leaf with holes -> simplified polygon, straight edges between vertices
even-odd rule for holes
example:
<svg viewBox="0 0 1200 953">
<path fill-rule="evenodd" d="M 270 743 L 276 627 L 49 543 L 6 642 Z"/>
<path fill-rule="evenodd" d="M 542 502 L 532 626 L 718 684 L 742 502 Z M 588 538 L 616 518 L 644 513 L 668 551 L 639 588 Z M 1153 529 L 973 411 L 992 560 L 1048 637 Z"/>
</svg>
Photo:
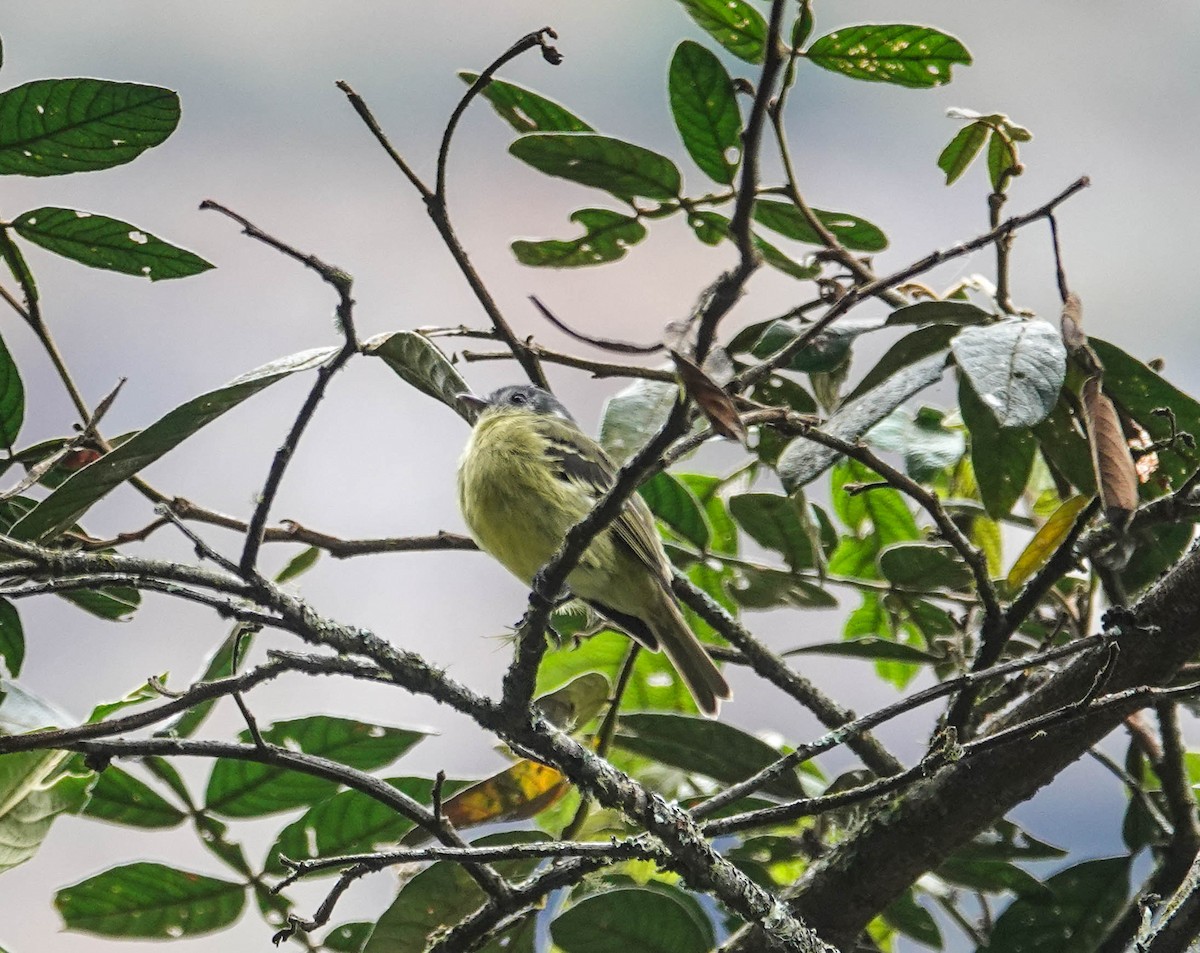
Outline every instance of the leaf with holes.
<svg viewBox="0 0 1200 953">
<path fill-rule="evenodd" d="M 163 940 L 211 933 L 231 925 L 241 913 L 245 902 L 245 886 L 156 863 L 142 862 L 112 868 L 58 892 L 54 900 L 67 929 L 104 936 Z"/>
<path fill-rule="evenodd" d="M 509 148 L 511 154 L 546 174 L 605 190 L 622 199 L 631 200 L 635 197 L 642 197 L 667 202 L 680 194 L 682 182 L 679 170 L 671 160 L 660 154 L 628 142 L 591 133 L 537 133 L 518 138 Z"/>
<path fill-rule="evenodd" d="M 193 253 L 177 247 L 128 223 L 99 214 L 55 207 L 43 207 L 22 214 L 13 223 L 14 230 L 24 238 L 54 253 L 88 266 L 148 278 L 152 281 L 185 277 L 201 273 L 214 267 L 211 263 Z"/>
<path fill-rule="evenodd" d="M 69 527 L 96 502 L 189 437 L 246 399 L 291 374 L 317 367 L 334 355 L 339 348 L 329 347 L 301 352 L 260 367 L 217 389 L 198 396 L 176 408 L 114 450 L 74 474 L 12 526 L 9 534 L 18 539 L 39 542 L 51 538 Z"/>
<path fill-rule="evenodd" d="M 684 40 L 676 49 L 669 68 L 668 89 L 673 118 L 689 155 L 703 172 L 718 183 L 731 184 L 741 155 L 741 117 L 732 81 L 726 69 L 712 52 L 694 41 Z"/>
<path fill-rule="evenodd" d="M 817 39 L 808 47 L 807 56 L 815 65 L 857 79 L 890 83 L 913 88 L 930 88 L 948 83 L 952 78 L 951 69 L 954 64 L 970 65 L 972 58 L 961 42 L 954 37 L 929 27 L 903 24 L 849 26 Z"/>
<path fill-rule="evenodd" d="M 647 234 L 645 227 L 634 217 L 601 208 L 585 208 L 572 213 L 570 220 L 583 226 L 585 234 L 578 238 L 563 240 L 518 240 L 511 243 L 512 250 L 519 263 L 536 267 L 569 268 L 603 264 L 623 259 L 629 247 L 641 241 Z"/>
<path fill-rule="evenodd" d="M 814 215 L 843 246 L 849 250 L 867 252 L 878 252 L 887 248 L 888 240 L 879 228 L 865 219 L 849 214 L 818 209 L 812 209 Z M 764 199 L 755 203 L 754 218 L 764 226 L 794 240 L 817 245 L 824 245 L 823 239 L 812 227 L 799 208 L 790 203 Z"/>
<path fill-rule="evenodd" d="M 964 328 L 952 341 L 951 348 L 955 361 L 970 381 L 975 392 L 1002 428 L 1031 427 L 1046 418 L 1055 407 L 1066 374 L 1066 352 L 1059 331 L 1048 322 L 1038 319 L 1008 319 L 989 325 Z"/>
<path fill-rule="evenodd" d="M 90 793 L 90 797 L 82 812 L 83 815 L 118 824 L 145 829 L 167 829 L 179 826 L 188 816 L 139 779 L 117 767 L 110 765 L 100 772 Z"/>
<path fill-rule="evenodd" d="M 752 233 L 753 243 L 768 265 L 798 280 L 810 280 L 820 274 L 821 268 L 817 262 L 803 263 L 795 261 L 756 233 Z M 706 244 L 716 245 L 723 239 L 734 240 L 730 230 L 730 220 L 719 213 L 703 209 L 688 216 L 688 224 L 699 239 Z"/>
<path fill-rule="evenodd" d="M 470 388 L 439 348 L 423 335 L 410 331 L 398 331 L 378 335 L 363 343 L 363 353 L 381 358 L 394 372 L 410 385 L 447 405 L 470 423 L 474 415 L 458 401 L 457 395 L 470 392 Z"/>
<path fill-rule="evenodd" d="M 105 169 L 131 161 L 147 149 L 160 144 L 173 133 L 181 115 L 177 93 L 159 87 L 86 78 L 63 78 L 32 81 L 0 93 L 0 174 L 43 176 Z"/>
<path fill-rule="evenodd" d="M 743 60 L 752 63 L 761 63 L 765 55 L 767 36 L 767 24 L 761 14 L 744 0 L 680 0 L 681 4 L 696 23 L 726 49 Z"/>
<path fill-rule="evenodd" d="M 499 117 L 519 133 L 540 132 L 589 132 L 594 130 L 591 126 L 559 104 L 540 95 L 513 83 L 492 79 L 479 94 L 487 100 Z M 468 85 L 473 84 L 480 74 L 461 70 L 457 75 Z"/>
</svg>

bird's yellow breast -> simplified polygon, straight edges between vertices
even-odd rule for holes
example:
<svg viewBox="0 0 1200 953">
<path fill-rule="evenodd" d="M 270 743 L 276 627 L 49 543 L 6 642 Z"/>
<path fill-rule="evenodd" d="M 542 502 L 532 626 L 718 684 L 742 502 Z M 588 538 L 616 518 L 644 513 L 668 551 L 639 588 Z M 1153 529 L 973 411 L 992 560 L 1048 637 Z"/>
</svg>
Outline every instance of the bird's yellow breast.
<svg viewBox="0 0 1200 953">
<path fill-rule="evenodd" d="M 474 429 L 460 463 L 458 477 L 459 503 L 469 530 L 481 547 L 527 584 L 556 551 L 569 529 L 590 510 L 591 502 L 584 491 L 557 478 L 547 458 L 548 441 L 524 415 L 487 414 Z M 604 533 L 592 546 L 583 563 L 590 563 L 597 548 L 612 546 Z"/>
</svg>

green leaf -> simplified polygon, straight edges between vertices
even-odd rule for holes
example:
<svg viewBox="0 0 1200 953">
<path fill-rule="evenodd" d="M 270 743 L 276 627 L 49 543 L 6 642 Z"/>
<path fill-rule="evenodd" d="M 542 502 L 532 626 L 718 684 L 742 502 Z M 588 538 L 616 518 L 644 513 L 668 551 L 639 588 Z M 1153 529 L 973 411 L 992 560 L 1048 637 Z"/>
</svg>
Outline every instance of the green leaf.
<svg viewBox="0 0 1200 953">
<path fill-rule="evenodd" d="M 886 322 L 886 326 L 936 324 L 967 325 L 986 324 L 995 321 L 995 316 L 983 309 L 969 302 L 949 300 L 930 300 L 898 308 L 889 315 Z"/>
<path fill-rule="evenodd" d="M 721 478 L 706 474 L 692 474 L 684 473 L 678 475 L 678 479 L 693 493 L 703 508 L 711 531 L 709 548 L 712 552 L 727 555 L 736 555 L 738 551 L 738 530 L 728 512 L 720 493 L 723 484 Z"/>
<path fill-rule="evenodd" d="M 760 63 L 764 60 L 767 38 L 767 24 L 761 14 L 744 0 L 680 0 L 681 4 L 696 23 L 726 49 L 743 60 L 752 63 Z"/>
<path fill-rule="evenodd" d="M 493 79 L 480 93 L 491 105 L 497 114 L 515 130 L 520 133 L 539 132 L 591 132 L 594 128 L 559 104 L 513 83 Z M 459 71 L 458 75 L 468 86 L 475 82 L 479 74 L 467 71 Z"/>
<path fill-rule="evenodd" d="M 67 756 L 63 753 L 19 752 L 0 757 L 0 873 L 19 865 L 34 856 L 58 814 L 77 812 L 85 802 L 92 777 L 89 771 L 85 776 L 62 772 L 60 768 Z M 9 710 L 18 699 L 18 691 L 13 683 L 4 682 L 0 713 L 5 731 L 9 731 Z M 34 727 L 49 727 L 52 723 L 42 714 Z"/>
<path fill-rule="evenodd" d="M 11 449 L 16 440 L 22 426 L 25 407 L 24 387 L 16 363 L 4 342 L 0 338 L 0 447 Z"/>
<path fill-rule="evenodd" d="M 802 608 L 832 608 L 838 604 L 832 595 L 815 583 L 786 572 L 749 566 L 741 566 L 736 569 L 729 585 L 730 593 L 740 606 L 747 609 L 760 610 L 790 606 Z"/>
<path fill-rule="evenodd" d="M 293 580 L 306 572 L 316 564 L 321 554 L 321 550 L 313 545 L 306 548 L 290 560 L 276 576 L 274 581 L 278 585 L 282 585 Z"/>
<path fill-rule="evenodd" d="M 360 953 L 371 931 L 373 924 L 366 922 L 350 922 L 335 927 L 328 932 L 321 941 L 321 947 L 334 953 Z"/>
<path fill-rule="evenodd" d="M 1129 857 L 1117 857 L 1084 862 L 1055 874 L 1046 881 L 1048 893 L 1020 896 L 997 919 L 988 944 L 988 953 L 1027 953 L 1032 950 L 1052 950 L 1056 953 L 1093 953 L 1105 936 L 1113 915 L 1125 903 L 1129 889 Z"/>
<path fill-rule="evenodd" d="M 329 347 L 302 352 L 257 368 L 222 387 L 199 396 L 179 406 L 111 452 L 75 473 L 14 525 L 9 533 L 17 539 L 40 542 L 50 539 L 69 527 L 97 501 L 190 436 L 249 397 L 291 374 L 316 367 L 328 360 L 339 348 Z"/>
<path fill-rule="evenodd" d="M 943 470 L 956 464 L 966 451 L 966 441 L 961 429 L 951 429 L 943 426 L 944 414 L 926 406 L 915 415 L 902 408 L 898 409 L 867 432 L 864 439 L 874 447 L 903 455 L 906 472 L 920 482 L 928 481 Z"/>
<path fill-rule="evenodd" d="M 448 406 L 469 422 L 473 422 L 473 415 L 457 399 L 457 395 L 470 392 L 470 388 L 439 348 L 423 335 L 410 331 L 398 331 L 376 335 L 363 343 L 363 353 L 379 357 L 405 382 Z"/>
<path fill-rule="evenodd" d="M 670 65 L 668 80 L 668 92 L 674 121 L 689 154 L 698 167 L 715 182 L 728 185 L 732 183 L 741 153 L 741 116 L 731 78 L 718 58 L 706 48 L 691 40 L 684 40 L 677 46 Z"/>
<path fill-rule="evenodd" d="M 928 946 L 938 949 L 943 949 L 943 941 L 939 927 L 931 914 L 917 903 L 915 888 L 909 888 L 892 902 L 881 915 L 887 924 L 902 934 Z"/>
<path fill-rule="evenodd" d="M 980 122 L 973 122 L 959 130 L 938 157 L 937 163 L 939 168 L 946 173 L 946 185 L 950 185 L 960 177 L 975 159 L 987 139 L 990 129 L 987 124 Z"/>
<path fill-rule="evenodd" d="M 985 856 L 975 856 L 968 854 L 951 856 L 935 869 L 938 876 L 954 885 L 985 893 L 998 893 L 1010 891 L 1020 896 L 1048 899 L 1049 891 L 1046 885 L 1028 872 L 1005 859 Z"/>
<path fill-rule="evenodd" d="M 14 678 L 19 675 L 25 656 L 25 642 L 23 628 L 16 607 L 6 599 L 0 598 L 0 675 L 4 675 L 7 669 L 7 676 Z"/>
<path fill-rule="evenodd" d="M 211 933 L 229 926 L 238 918 L 245 904 L 245 889 L 242 885 L 154 863 L 142 862 L 112 868 L 58 892 L 54 900 L 67 929 L 104 936 L 147 939 L 167 939 Z"/>
<path fill-rule="evenodd" d="M 599 440 L 603 448 L 619 463 L 633 455 L 665 422 L 679 396 L 679 389 L 675 383 L 638 379 L 607 400 L 602 411 Z"/>
<path fill-rule="evenodd" d="M 1089 496 L 1095 494 L 1095 478 L 1089 445 L 1085 437 L 1076 426 L 1076 421 L 1065 391 L 1048 417 L 1032 429 L 1045 461 L 1083 493 Z"/>
<path fill-rule="evenodd" d="M 22 214 L 13 223 L 14 230 L 26 239 L 54 253 L 88 266 L 156 280 L 179 278 L 201 273 L 214 267 L 210 262 L 125 222 L 102 215 L 56 207 L 44 207 Z"/>
<path fill-rule="evenodd" d="M 173 828 L 184 821 L 187 815 L 169 802 L 138 778 L 114 766 L 109 766 L 99 773 L 88 802 L 82 811 L 83 815 L 118 824 L 145 829 L 162 829 Z"/>
<path fill-rule="evenodd" d="M 791 37 L 791 46 L 795 49 L 799 49 L 811 34 L 814 23 L 810 0 L 802 0 L 800 12 L 793 26 Z"/>
<path fill-rule="evenodd" d="M 91 614 L 108 621 L 116 621 L 124 619 L 138 608 L 141 602 L 141 594 L 135 589 L 125 586 L 106 586 L 101 588 L 59 593 L 61 598 Z"/>
<path fill-rule="evenodd" d="M 971 458 L 984 505 L 992 519 L 999 519 L 1009 514 L 1024 490 L 1032 468 L 1036 445 L 1030 430 L 1024 427 L 1000 427 L 992 411 L 983 404 L 964 375 L 959 382 L 959 403 L 964 422 L 971 434 L 970 448 Z"/>
<path fill-rule="evenodd" d="M 572 213 L 570 220 L 584 226 L 584 236 L 567 240 L 513 241 L 511 247 L 518 262 L 529 266 L 559 268 L 582 267 L 607 263 L 623 259 L 629 246 L 639 243 L 648 234 L 645 228 L 636 218 L 601 208 L 585 208 Z"/>
<path fill-rule="evenodd" d="M 831 372 L 845 365 L 854 342 L 861 334 L 876 330 L 881 326 L 879 322 L 868 321 L 860 322 L 847 321 L 837 323 L 821 331 L 793 356 L 784 369 L 809 373 Z M 773 321 L 749 350 L 752 355 L 766 360 L 807 330 L 805 325 L 794 319 Z"/>
<path fill-rule="evenodd" d="M 805 505 L 786 496 L 769 493 L 744 493 L 732 497 L 727 501 L 730 513 L 742 528 L 763 547 L 781 553 L 792 570 L 810 568 L 815 564 L 812 544 L 797 511 L 797 506 Z"/>
<path fill-rule="evenodd" d="M 104 169 L 130 162 L 148 148 L 161 144 L 177 127 L 181 111 L 177 93 L 158 87 L 85 78 L 36 80 L 0 93 L 0 174 L 43 176 Z"/>
<path fill-rule="evenodd" d="M 211 655 L 199 680 L 206 682 L 228 677 L 234 673 L 234 651 L 239 645 L 243 658 L 253 643 L 256 633 L 240 623 L 235 625 L 230 633 Z M 216 698 L 193 706 L 157 731 L 155 736 L 187 738 L 193 736 L 207 718 L 216 703 Z"/>
<path fill-rule="evenodd" d="M 948 83 L 952 78 L 951 69 L 954 64 L 970 65 L 972 57 L 958 39 L 930 27 L 901 24 L 848 26 L 818 39 L 808 47 L 807 56 L 815 65 L 858 79 L 891 83 L 912 88 L 929 88 Z"/>
<path fill-rule="evenodd" d="M 602 189 L 624 200 L 642 197 L 663 201 L 672 200 L 680 194 L 682 183 L 679 171 L 673 162 L 665 156 L 628 142 L 591 133 L 535 133 L 518 138 L 509 148 L 511 154 L 546 174 Z"/>
<path fill-rule="evenodd" d="M 919 391 L 941 379 L 945 368 L 944 354 L 937 352 L 891 374 L 879 384 L 847 401 L 822 427 L 822 431 L 848 441 L 856 441 L 881 420 Z M 791 492 L 814 479 L 826 470 L 840 455 L 835 451 L 799 437 L 787 446 L 779 458 L 776 469 L 786 489 Z"/>
<path fill-rule="evenodd" d="M 876 252 L 884 250 L 888 245 L 888 240 L 879 228 L 867 220 L 849 214 L 818 209 L 812 209 L 814 214 L 845 248 L 855 251 Z M 798 208 L 789 202 L 762 199 L 755 203 L 754 219 L 766 227 L 796 241 L 819 245 L 825 244 Z"/>
<path fill-rule="evenodd" d="M 950 343 L 954 359 L 969 379 L 981 402 L 989 408 L 1001 427 L 1030 427 L 1047 417 L 1057 404 L 1066 372 L 1066 352 L 1059 331 L 1048 322 L 1038 319 L 1007 319 L 990 325 L 965 328 Z"/>
<path fill-rule="evenodd" d="M 1017 151 L 1015 145 L 1010 141 L 1009 137 L 999 130 L 993 130 L 989 144 L 987 160 L 990 181 L 995 192 L 1000 192 L 1013 168 L 1018 165 Z"/>
<path fill-rule="evenodd" d="M 1105 367 L 1104 392 L 1145 429 L 1154 440 L 1165 440 L 1169 435 L 1169 425 L 1167 419 L 1152 412 L 1159 408 L 1171 408 L 1179 429 L 1190 432 L 1200 440 L 1200 403 L 1171 384 L 1145 364 L 1109 342 L 1089 337 L 1089 341 Z M 1177 445 L 1176 447 L 1159 451 L 1160 473 L 1169 476 L 1173 484 L 1177 485 L 1194 471 L 1199 463 L 1194 452 Z"/>
<path fill-rule="evenodd" d="M 268 854 L 266 868 L 268 873 L 281 874 L 286 871 L 278 858 L 282 855 L 292 860 L 304 860 L 350 853 L 370 852 L 396 842 L 414 826 L 413 822 L 378 800 L 356 790 L 343 790 L 313 805 L 298 819 L 283 829 Z M 387 783 L 423 803 L 431 803 L 433 781 L 424 778 L 407 777 L 388 779 Z M 450 781 L 442 788 L 447 797 L 466 786 L 468 782 Z M 338 870 L 332 869 L 327 872 L 334 875 Z"/>
<path fill-rule="evenodd" d="M 1194 534 L 1194 525 L 1188 521 L 1175 524 L 1155 527 L 1135 534 L 1135 543 L 1132 554 L 1121 575 L 1122 584 L 1130 595 L 1134 595 L 1155 581 L 1178 561 L 1191 544 Z"/>
<path fill-rule="evenodd" d="M 820 274 L 821 266 L 816 262 L 805 264 L 795 261 L 756 233 L 752 233 L 752 239 L 766 264 L 798 280 L 809 280 Z M 730 220 L 719 213 L 707 209 L 689 214 L 688 224 L 699 239 L 706 244 L 715 245 L 723 239 L 734 241 L 730 228 Z"/>
<path fill-rule="evenodd" d="M 550 930 L 554 943 L 566 953 L 627 953 L 633 949 L 641 953 L 707 953 L 716 942 L 712 926 L 697 905 L 685 903 L 686 895 L 674 890 L 625 888 L 589 895 L 569 908 L 551 923 Z"/>
<path fill-rule="evenodd" d="M 834 642 L 824 642 L 792 649 L 782 653 L 784 657 L 812 654 L 861 659 L 875 661 L 890 661 L 916 665 L 945 662 L 946 657 L 912 646 L 871 635 Z"/>
<path fill-rule="evenodd" d="M 689 489 L 669 473 L 661 472 L 639 486 L 638 491 L 656 517 L 664 522 L 673 532 L 692 543 L 702 552 L 707 551 L 710 535 L 709 528 L 699 503 Z"/>
<path fill-rule="evenodd" d="M 337 789 L 336 782 L 272 765 L 219 758 L 210 776 L 206 794 L 207 809 L 227 817 L 256 817 L 312 804 L 331 797 Z M 352 768 L 366 771 L 375 770 L 393 762 L 424 737 L 425 733 L 412 730 L 378 726 L 356 721 L 328 716 L 313 716 L 277 723 L 262 733 L 264 742 L 335 760 Z M 248 731 L 239 736 L 244 743 L 251 741 Z"/>
<path fill-rule="evenodd" d="M 952 547 L 947 544 L 918 543 L 898 543 L 882 549 L 877 558 L 881 573 L 890 583 L 910 589 L 962 591 L 971 587 L 973 576 Z"/>
<path fill-rule="evenodd" d="M 375 925 L 361 953 L 404 953 L 426 949 L 429 940 L 434 934 L 454 925 L 481 906 L 487 900 L 481 889 L 459 863 L 439 862 L 423 870 L 402 886 L 396 899 Z M 514 832 L 481 838 L 473 843 L 478 846 L 538 842 L 545 836 L 532 831 Z M 499 862 L 495 866 L 502 875 L 508 877 L 525 875 L 537 865 L 537 860 Z"/>
</svg>

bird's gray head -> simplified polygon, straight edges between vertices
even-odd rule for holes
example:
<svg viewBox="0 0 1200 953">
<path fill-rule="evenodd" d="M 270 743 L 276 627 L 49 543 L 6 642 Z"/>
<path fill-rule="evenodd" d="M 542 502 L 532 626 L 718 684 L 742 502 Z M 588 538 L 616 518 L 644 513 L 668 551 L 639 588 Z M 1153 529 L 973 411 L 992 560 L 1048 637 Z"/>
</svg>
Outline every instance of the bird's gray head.
<svg viewBox="0 0 1200 953">
<path fill-rule="evenodd" d="M 488 412 L 523 412 L 556 417 L 574 424 L 575 420 L 562 404 L 550 392 L 531 384 L 522 384 L 503 387 L 482 398 L 472 394 L 458 394 L 460 402 L 475 410 L 478 417 Z"/>
</svg>

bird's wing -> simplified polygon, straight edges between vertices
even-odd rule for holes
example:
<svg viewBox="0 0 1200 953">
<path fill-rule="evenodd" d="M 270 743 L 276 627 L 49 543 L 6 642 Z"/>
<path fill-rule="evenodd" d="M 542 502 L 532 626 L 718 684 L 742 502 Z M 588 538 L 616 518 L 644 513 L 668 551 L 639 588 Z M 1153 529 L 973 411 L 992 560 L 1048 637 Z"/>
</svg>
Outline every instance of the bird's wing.
<svg viewBox="0 0 1200 953">
<path fill-rule="evenodd" d="M 580 431 L 558 420 L 546 420 L 541 429 L 547 443 L 547 453 L 553 461 L 559 478 L 575 486 L 594 503 L 616 482 L 616 467 L 601 447 Z M 669 568 L 648 506 L 638 494 L 634 492 L 626 502 L 617 518 L 610 524 L 617 538 L 629 548 L 638 559 L 665 586 L 669 585 Z"/>
</svg>

